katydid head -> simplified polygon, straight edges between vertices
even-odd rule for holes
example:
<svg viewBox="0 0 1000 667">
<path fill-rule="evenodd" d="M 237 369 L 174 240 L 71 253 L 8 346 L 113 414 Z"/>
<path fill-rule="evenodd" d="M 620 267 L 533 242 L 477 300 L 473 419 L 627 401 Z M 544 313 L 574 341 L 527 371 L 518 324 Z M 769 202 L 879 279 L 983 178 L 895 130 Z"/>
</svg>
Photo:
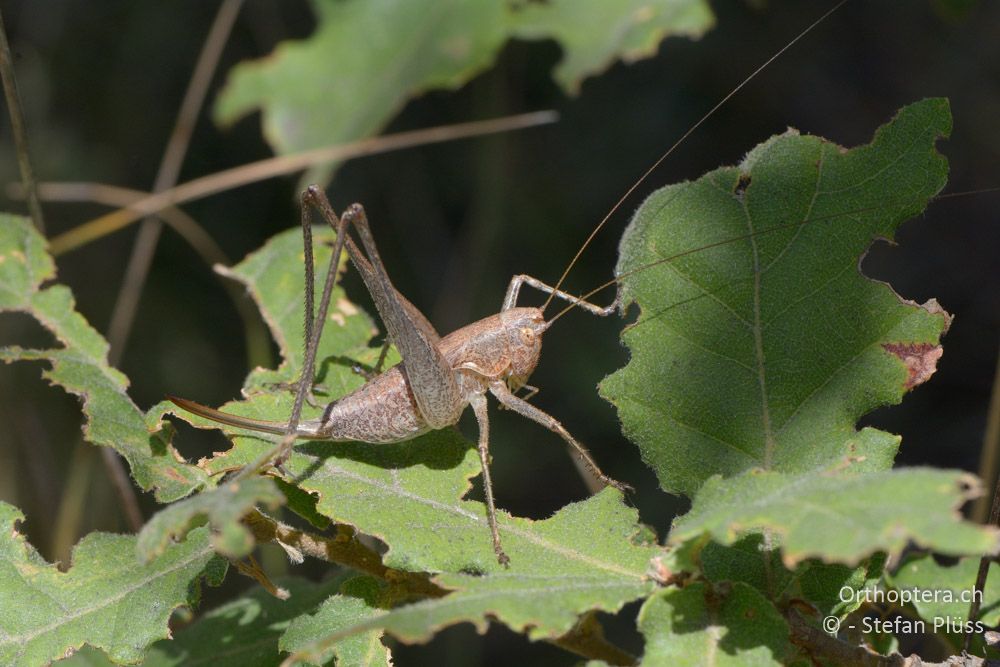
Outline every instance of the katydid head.
<svg viewBox="0 0 1000 667">
<path fill-rule="evenodd" d="M 508 386 L 512 391 L 524 386 L 537 365 L 541 351 L 542 335 L 548 326 L 541 309 L 533 307 L 517 307 L 500 312 L 506 338 L 505 345 L 510 363 L 507 379 Z"/>
</svg>

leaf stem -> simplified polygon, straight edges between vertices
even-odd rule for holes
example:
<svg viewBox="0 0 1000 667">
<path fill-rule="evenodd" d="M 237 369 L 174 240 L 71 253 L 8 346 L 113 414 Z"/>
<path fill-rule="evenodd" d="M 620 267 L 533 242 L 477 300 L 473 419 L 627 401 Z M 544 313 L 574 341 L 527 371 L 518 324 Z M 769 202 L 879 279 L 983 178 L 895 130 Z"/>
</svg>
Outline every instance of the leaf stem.
<svg viewBox="0 0 1000 667">
<path fill-rule="evenodd" d="M 997 455 L 1000 450 L 1000 355 L 998 355 L 983 445 L 980 468 L 980 476 L 988 486 L 993 488 L 993 500 L 987 524 L 993 526 L 1000 526 L 1000 486 L 997 474 Z M 981 558 L 967 620 L 976 621 L 980 610 L 980 606 L 989 570 L 989 566 L 996 558 L 987 554 Z M 985 495 L 974 509 L 974 520 L 982 521 L 981 515 L 985 508 Z M 968 650 L 972 639 L 972 632 L 966 632 L 963 643 L 963 650 Z"/>
<path fill-rule="evenodd" d="M 240 10 L 243 0 L 223 0 L 203 45 L 176 118 L 175 123 L 168 141 L 152 189 L 155 194 L 173 187 L 176 183 L 200 112 L 223 49 Z M 118 366 L 131 331 L 140 296 L 145 284 L 162 229 L 162 222 L 156 217 L 150 216 L 143 219 L 132 249 L 114 306 L 107 334 L 110 347 L 109 361 L 112 366 Z"/>
<path fill-rule="evenodd" d="M 26 194 L 28 210 L 35 226 L 41 234 L 45 235 L 45 226 L 37 191 L 37 185 L 30 159 L 27 132 L 17 87 L 12 57 L 1 12 L 0 13 L 0 75 L 10 116 L 19 167 Z"/>
<path fill-rule="evenodd" d="M 450 592 L 434 583 L 427 574 L 394 569 L 384 565 L 380 555 L 357 540 L 357 532 L 349 525 L 335 524 L 335 534 L 329 537 L 296 529 L 254 510 L 242 520 L 249 527 L 258 543 L 275 541 L 296 561 L 304 555 L 352 568 L 383 580 L 390 584 L 389 598 L 395 603 L 420 599 L 444 597 Z M 603 660 L 612 665 L 634 665 L 636 658 L 605 639 L 601 625 L 593 614 L 587 614 L 565 635 L 548 641 L 557 646 L 586 658 Z"/>
<path fill-rule="evenodd" d="M 570 631 L 561 637 L 551 640 L 551 643 L 575 654 L 594 660 L 602 660 L 610 665 L 627 666 L 638 664 L 636 657 L 608 641 L 604 636 L 603 628 L 594 613 L 590 612 L 582 617 Z"/>
<path fill-rule="evenodd" d="M 429 128 L 364 139 L 349 143 L 265 159 L 192 180 L 150 196 L 128 207 L 89 221 L 53 238 L 50 244 L 50 252 L 55 256 L 59 256 L 127 226 L 133 222 L 170 206 L 198 199 L 270 178 L 295 172 L 316 164 L 388 152 L 405 148 L 518 129 L 554 122 L 557 115 L 549 110 L 502 118 Z"/>
<path fill-rule="evenodd" d="M 257 542 L 276 542 L 288 552 L 290 548 L 304 555 L 345 566 L 374 576 L 404 589 L 413 597 L 441 597 L 447 594 L 446 590 L 431 582 L 427 575 L 388 568 L 382 562 L 381 556 L 356 539 L 356 532 L 352 527 L 339 524 L 335 526 L 335 534 L 329 537 L 300 530 L 275 520 L 256 509 L 244 518 L 244 522 L 252 531 Z"/>
</svg>

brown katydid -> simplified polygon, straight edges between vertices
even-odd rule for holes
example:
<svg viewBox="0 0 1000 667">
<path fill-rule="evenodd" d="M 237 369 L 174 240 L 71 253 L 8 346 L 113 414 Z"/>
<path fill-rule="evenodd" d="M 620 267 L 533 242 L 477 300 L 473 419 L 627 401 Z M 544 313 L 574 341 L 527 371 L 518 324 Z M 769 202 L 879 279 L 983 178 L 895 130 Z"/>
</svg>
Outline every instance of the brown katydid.
<svg viewBox="0 0 1000 667">
<path fill-rule="evenodd" d="M 584 308 L 595 315 L 606 316 L 615 311 L 616 301 L 605 308 L 580 299 L 524 274 L 511 279 L 500 312 L 441 337 L 420 311 L 395 289 L 382 262 L 362 206 L 354 204 L 338 217 L 320 188 L 312 185 L 302 194 L 302 219 L 306 264 L 306 354 L 292 415 L 288 423 L 266 422 L 224 413 L 185 399 L 169 398 L 181 408 L 217 422 L 285 436 L 277 452 L 247 469 L 250 473 L 273 458 L 280 462 L 286 457 L 295 438 L 335 441 L 358 441 L 376 444 L 407 441 L 427 432 L 456 424 L 467 407 L 472 406 L 479 428 L 478 448 L 482 469 L 488 520 L 494 550 L 500 563 L 510 562 L 501 545 L 489 467 L 489 425 L 486 394 L 492 394 L 503 406 L 550 429 L 566 441 L 601 482 L 624 491 L 631 488 L 605 475 L 584 447 L 557 420 L 514 393 L 526 385 L 539 360 L 542 336 L 548 326 L 542 308 L 517 306 L 520 289 L 524 284 Z M 371 295 L 390 339 L 400 353 L 402 362 L 378 374 L 357 390 L 328 404 L 320 418 L 299 422 L 300 409 L 311 387 L 315 359 L 342 249 L 346 249 Z M 313 270 L 310 209 L 315 208 L 338 233 L 317 316 L 313 317 Z M 357 231 L 364 253 L 348 234 L 350 227 Z"/>
</svg>

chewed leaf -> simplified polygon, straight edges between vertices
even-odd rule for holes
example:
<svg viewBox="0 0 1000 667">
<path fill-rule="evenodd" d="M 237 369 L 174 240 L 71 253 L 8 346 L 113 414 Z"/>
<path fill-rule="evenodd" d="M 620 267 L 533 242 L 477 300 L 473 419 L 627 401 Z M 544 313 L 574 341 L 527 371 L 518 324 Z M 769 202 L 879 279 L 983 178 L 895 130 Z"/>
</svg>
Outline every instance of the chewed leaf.
<svg viewBox="0 0 1000 667">
<path fill-rule="evenodd" d="M 698 561 L 706 578 L 714 583 L 737 582 L 749 584 L 769 598 L 795 599 L 807 602 L 821 615 L 835 614 L 842 617 L 855 610 L 863 601 L 856 592 L 875 585 L 882 575 L 885 559 L 884 554 L 876 554 L 856 567 L 824 562 L 814 559 L 799 563 L 792 570 L 785 567 L 779 550 L 770 548 L 778 541 L 776 535 L 756 532 L 746 535 L 730 545 L 723 545 L 713 541 L 707 543 L 699 555 Z M 845 591 L 855 592 L 849 596 Z"/>
<path fill-rule="evenodd" d="M 923 555 L 905 561 L 894 575 L 889 578 L 889 584 L 900 595 L 891 599 L 911 604 L 932 630 L 955 632 L 954 627 L 961 627 L 967 617 L 974 594 L 973 585 L 976 579 L 980 563 L 980 558 L 964 558 L 954 565 L 942 565 L 937 563 L 932 556 Z M 980 614 L 976 620 L 987 626 L 996 626 L 1000 621 L 1000 565 L 994 562 L 989 564 L 989 572 L 984 589 L 980 594 Z M 868 591 L 869 596 L 873 595 L 873 591 Z M 945 627 L 945 623 L 950 623 L 950 627 Z"/>
<path fill-rule="evenodd" d="M 388 566 L 411 571 L 450 572 L 464 571 L 483 572 L 503 571 L 493 552 L 484 504 L 462 499 L 469 488 L 469 479 L 481 471 L 477 451 L 451 430 L 441 430 L 408 442 L 374 446 L 363 443 L 310 443 L 299 445 L 284 467 L 288 480 L 318 497 L 316 510 L 336 522 L 354 525 L 362 532 L 377 537 L 390 546 L 383 560 Z M 588 500 L 567 506 L 547 521 L 535 522 L 498 512 L 497 519 L 505 550 L 513 562 L 512 569 L 538 572 L 540 568 L 563 572 L 572 565 L 609 574 L 643 575 L 649 555 L 642 550 L 633 566 L 622 566 L 623 559 L 634 551 L 630 541 L 640 529 L 636 513 L 623 504 L 621 494 L 609 489 Z M 236 448 L 206 464 L 212 470 L 246 464 L 273 444 L 259 439 L 238 437 Z M 591 533 L 580 536 L 573 527 L 581 525 L 600 527 L 599 540 Z"/>
<path fill-rule="evenodd" d="M 852 564 L 878 550 L 897 555 L 911 540 L 924 547 L 950 555 L 993 554 L 1000 548 L 1000 530 L 963 521 L 958 508 L 981 491 L 975 479 L 964 473 L 918 468 L 852 475 L 815 473 L 796 475 L 755 470 L 726 480 L 716 476 L 705 483 L 695 498 L 690 512 L 676 520 L 669 540 L 678 544 L 707 532 L 724 545 L 735 542 L 748 529 L 767 529 L 778 535 L 785 563 L 791 566 L 808 556 Z"/>
<path fill-rule="evenodd" d="M 750 586 L 742 583 L 714 588 L 704 583 L 696 583 L 681 589 L 669 588 L 657 592 L 646 601 L 639 613 L 638 625 L 647 642 L 641 665 L 670 665 L 680 667 L 700 667 L 706 665 L 733 667 L 778 667 L 785 664 L 784 657 L 789 648 L 787 624 L 778 611 L 767 598 Z"/>
<path fill-rule="evenodd" d="M 304 614 L 295 619 L 280 639 L 280 650 L 296 654 L 313 645 L 317 637 L 323 637 L 366 621 L 372 617 L 383 613 L 381 598 L 385 589 L 385 584 L 371 577 L 363 576 L 349 580 L 341 586 L 339 593 L 327 599 L 313 615 Z M 337 664 L 365 667 L 390 667 L 392 663 L 388 648 L 381 642 L 382 634 L 380 628 L 366 632 L 357 633 L 307 655 L 311 664 L 328 664 L 334 657 Z"/>
<path fill-rule="evenodd" d="M 308 39 L 283 42 L 269 57 L 235 66 L 215 108 L 215 118 L 227 124 L 259 108 L 263 113 L 264 134 L 276 153 L 290 153 L 376 135 L 407 100 L 431 90 L 458 88 L 491 65 L 508 39 L 558 39 L 566 54 L 556 71 L 556 79 L 568 90 L 575 90 L 583 77 L 598 73 L 618 58 L 633 60 L 654 54 L 659 41 L 672 34 L 698 37 L 710 27 L 713 18 L 705 0 L 651 0 L 608 3 L 603 0 L 526 3 L 503 0 L 439 0 L 430 4 L 400 0 L 313 0 L 319 26 Z M 309 174 L 308 180 L 326 180 L 329 168 Z"/>
<path fill-rule="evenodd" d="M 301 364 L 304 354 L 303 328 L 304 316 L 304 250 L 301 230 L 290 229 L 275 236 L 232 269 L 220 269 L 223 274 L 242 283 L 257 305 L 279 347 L 282 363 L 276 371 L 258 369 L 249 376 L 243 387 L 246 394 L 270 389 L 270 384 L 296 381 L 301 371 Z M 363 379 L 351 369 L 355 357 L 363 353 L 376 330 L 370 318 L 347 299 L 343 290 L 338 285 L 333 292 L 330 311 L 317 357 L 318 379 L 335 396 L 343 395 L 363 383 Z M 313 231 L 316 274 L 315 292 L 318 301 L 329 262 L 334 234 L 330 228 L 317 226 Z M 339 268 L 342 272 L 346 262 L 346 253 Z"/>
<path fill-rule="evenodd" d="M 207 483 L 207 476 L 195 466 L 184 464 L 164 436 L 156 419 L 147 420 L 127 395 L 128 379 L 107 363 L 108 344 L 75 309 L 74 299 L 68 288 L 57 284 L 42 288 L 43 284 L 55 277 L 54 264 L 45 250 L 45 241 L 25 218 L 0 214 L 0 311 L 17 311 L 29 314 L 53 334 L 63 347 L 54 349 L 30 350 L 14 346 L 0 347 L 0 361 L 45 361 L 51 365 L 42 376 L 83 399 L 84 437 L 91 443 L 112 448 L 126 459 L 136 482 L 145 490 L 155 490 L 157 499 L 166 502 L 182 497 Z"/>
<path fill-rule="evenodd" d="M 258 477 L 239 481 L 232 481 L 177 502 L 161 510 L 148 521 L 139 534 L 137 544 L 139 558 L 146 562 L 159 555 L 173 539 L 183 538 L 198 519 L 207 519 L 212 530 L 212 543 L 217 552 L 232 559 L 238 559 L 248 554 L 254 548 L 254 540 L 249 530 L 240 523 L 241 518 L 260 503 L 273 507 L 284 502 L 284 497 L 272 480 Z"/>
<path fill-rule="evenodd" d="M 155 640 L 169 636 L 168 620 L 176 607 L 196 604 L 199 594 L 198 579 L 205 574 L 216 581 L 225 567 L 214 555 L 205 529 L 194 530 L 185 543 L 172 546 L 150 563 L 142 564 L 135 558 L 136 538 L 129 536 L 93 533 L 83 538 L 73 551 L 72 565 L 66 573 L 45 562 L 17 531 L 15 525 L 23 516 L 12 506 L 0 502 L 0 663 L 7 665 L 45 665 L 86 644 L 99 648 L 119 663 L 135 663 L 141 660 L 147 646 Z"/>
<path fill-rule="evenodd" d="M 290 593 L 288 599 L 278 599 L 259 587 L 200 616 L 196 621 L 177 632 L 172 641 L 162 641 L 153 645 L 143 663 L 144 667 L 181 667 L 185 665 L 211 665 L 215 667 L 237 667 L 275 665 L 282 659 L 279 644 L 283 633 L 340 588 L 345 577 L 335 577 L 327 581 L 319 583 L 297 578 L 289 579 L 278 579 L 275 583 Z"/>
<path fill-rule="evenodd" d="M 633 577 L 608 576 L 601 572 L 586 574 L 579 571 L 564 575 L 554 573 L 537 575 L 526 572 L 477 577 L 459 574 L 443 575 L 437 580 L 447 587 L 458 589 L 446 597 L 395 609 L 377 623 L 397 637 L 409 641 L 426 641 L 439 629 L 466 620 L 484 631 L 490 618 L 495 618 L 517 631 L 526 633 L 531 639 L 554 638 L 569 631 L 581 613 L 596 609 L 615 614 L 625 603 L 649 594 L 654 588 L 654 583 Z"/>
<path fill-rule="evenodd" d="M 639 321 L 622 335 L 633 356 L 628 366 L 605 380 L 601 392 L 617 407 L 626 435 L 635 442 L 667 491 L 693 496 L 711 475 L 733 476 L 754 468 L 792 473 L 824 469 L 853 454 L 849 442 L 882 452 L 876 469 L 890 467 L 893 456 L 885 454 L 894 437 L 877 431 L 856 432 L 856 420 L 876 407 L 901 401 L 904 391 L 927 378 L 939 353 L 939 339 L 950 318 L 934 304 L 921 307 L 901 300 L 887 285 L 867 280 L 858 270 L 859 260 L 876 237 L 892 238 L 898 224 L 920 212 L 945 183 L 947 165 L 934 143 L 951 131 L 947 101 L 933 98 L 905 108 L 866 145 L 848 151 L 821 139 L 789 132 L 756 147 L 738 168 L 720 168 L 695 181 L 660 189 L 643 204 L 622 240 L 618 275 L 624 275 L 623 303 L 640 305 Z"/>
<path fill-rule="evenodd" d="M 381 629 L 406 642 L 426 641 L 439 629 L 461 622 L 471 622 L 483 631 L 492 617 L 533 639 L 555 638 L 569 631 L 582 613 L 592 610 L 616 612 L 626 603 L 649 594 L 656 585 L 646 574 L 651 558 L 660 551 L 657 547 L 630 543 L 637 531 L 635 511 L 623 508 L 617 493 L 609 490 L 580 503 L 568 506 L 549 519 L 535 523 L 505 517 L 500 530 L 513 564 L 507 569 L 497 566 L 491 552 L 481 549 L 492 572 L 481 575 L 457 573 L 439 575 L 435 581 L 452 592 L 443 597 L 379 612 L 367 620 L 350 626 L 328 627 L 314 636 L 313 643 L 299 649 L 313 660 L 327 647 L 355 633 Z M 469 534 L 482 543 L 489 542 L 483 525 L 463 527 L 442 513 L 436 527 L 410 520 L 414 529 L 434 529 L 443 536 Z M 385 539 L 394 545 L 402 538 L 397 534 Z M 465 541 L 460 537 L 454 542 L 460 549 Z M 581 531 L 580 526 L 589 526 L 591 530 Z"/>
</svg>

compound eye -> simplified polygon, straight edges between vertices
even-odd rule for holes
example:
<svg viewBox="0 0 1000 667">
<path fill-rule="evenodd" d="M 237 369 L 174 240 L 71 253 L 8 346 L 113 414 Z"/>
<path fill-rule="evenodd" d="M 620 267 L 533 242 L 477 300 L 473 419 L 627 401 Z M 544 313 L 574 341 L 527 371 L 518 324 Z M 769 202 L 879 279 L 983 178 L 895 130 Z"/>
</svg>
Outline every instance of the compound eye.
<svg viewBox="0 0 1000 667">
<path fill-rule="evenodd" d="M 520 333 L 521 339 L 523 344 L 527 346 L 533 346 L 535 342 L 535 333 L 531 328 L 525 327 L 520 328 Z"/>
</svg>

